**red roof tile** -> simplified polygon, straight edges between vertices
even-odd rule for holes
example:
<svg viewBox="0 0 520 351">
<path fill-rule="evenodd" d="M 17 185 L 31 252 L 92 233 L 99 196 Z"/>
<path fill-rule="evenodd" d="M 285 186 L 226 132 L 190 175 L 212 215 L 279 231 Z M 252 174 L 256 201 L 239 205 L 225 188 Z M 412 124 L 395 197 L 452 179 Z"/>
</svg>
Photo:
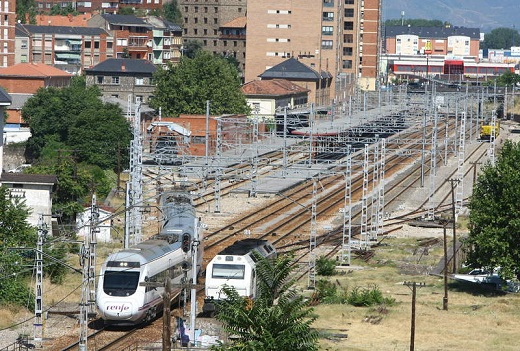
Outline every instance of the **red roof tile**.
<svg viewBox="0 0 520 351">
<path fill-rule="evenodd" d="M 234 19 L 229 22 L 225 23 L 226 24 L 221 25 L 221 27 L 232 28 L 245 28 L 246 26 L 246 22 L 247 20 L 245 16 L 241 17 L 239 17 Z"/>
<path fill-rule="evenodd" d="M 249 82 L 242 86 L 242 92 L 246 95 L 291 95 L 305 93 L 311 90 L 299 86 L 287 80 L 283 79 L 273 79 L 271 80 L 254 80 Z"/>
<path fill-rule="evenodd" d="M 70 15 L 67 16 L 57 15 L 49 16 L 51 15 L 36 15 L 36 25 L 40 25 L 42 26 L 46 25 L 57 26 L 64 26 L 83 27 L 87 27 L 88 21 L 92 16 L 92 14 L 87 13 L 76 16 Z"/>
<path fill-rule="evenodd" d="M 0 68 L 0 77 L 13 76 L 40 77 L 72 77 L 73 75 L 52 66 L 47 65 L 42 63 L 20 63 L 15 65 L 4 68 Z"/>
</svg>

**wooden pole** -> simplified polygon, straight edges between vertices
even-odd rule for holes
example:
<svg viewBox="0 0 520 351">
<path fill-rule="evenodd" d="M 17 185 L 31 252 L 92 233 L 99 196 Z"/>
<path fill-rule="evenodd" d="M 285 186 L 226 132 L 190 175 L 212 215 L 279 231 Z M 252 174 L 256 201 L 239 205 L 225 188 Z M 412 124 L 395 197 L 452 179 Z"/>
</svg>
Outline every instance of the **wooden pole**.
<svg viewBox="0 0 520 351">
<path fill-rule="evenodd" d="M 447 223 L 443 226 L 444 246 L 444 289 L 443 306 L 443 310 L 448 310 L 448 267 L 447 246 L 447 229 L 446 227 Z"/>
<path fill-rule="evenodd" d="M 171 295 L 171 291 L 172 289 L 171 284 L 171 280 L 169 276 L 167 276 L 165 282 L 165 287 L 163 295 L 163 323 L 162 346 L 162 351 L 171 351 L 171 317 L 170 313 Z"/>
</svg>

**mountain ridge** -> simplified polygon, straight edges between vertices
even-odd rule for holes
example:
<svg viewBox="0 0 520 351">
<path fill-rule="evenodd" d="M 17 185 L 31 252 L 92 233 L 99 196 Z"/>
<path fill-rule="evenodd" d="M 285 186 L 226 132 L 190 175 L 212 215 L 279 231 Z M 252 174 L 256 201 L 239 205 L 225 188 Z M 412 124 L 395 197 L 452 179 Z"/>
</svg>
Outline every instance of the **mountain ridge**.
<svg viewBox="0 0 520 351">
<path fill-rule="evenodd" d="M 383 19 L 401 19 L 401 11 L 404 11 L 404 22 L 407 19 L 428 19 L 446 21 L 450 23 L 454 26 L 473 28 L 478 28 L 485 33 L 489 32 L 493 29 L 501 27 L 506 27 L 520 29 L 520 21 L 518 15 L 520 11 L 520 0 L 502 0 L 498 1 L 482 0 L 432 0 L 428 1 L 420 0 L 383 0 Z"/>
</svg>

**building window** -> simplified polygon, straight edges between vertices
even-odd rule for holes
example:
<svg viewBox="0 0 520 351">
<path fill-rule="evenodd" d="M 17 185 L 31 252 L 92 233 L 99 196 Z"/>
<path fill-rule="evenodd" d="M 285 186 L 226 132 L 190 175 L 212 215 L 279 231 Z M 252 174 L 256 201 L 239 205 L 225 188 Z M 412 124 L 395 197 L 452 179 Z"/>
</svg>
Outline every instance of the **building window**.
<svg viewBox="0 0 520 351">
<path fill-rule="evenodd" d="M 135 80 L 135 85 L 144 85 L 144 78 L 142 77 L 136 77 Z"/>
<path fill-rule="evenodd" d="M 194 23 L 197 24 L 198 23 L 198 19 L 196 16 L 194 19 Z"/>
<path fill-rule="evenodd" d="M 353 5 L 355 2 L 355 0 L 345 0 L 345 5 Z"/>
<path fill-rule="evenodd" d="M 322 35 L 333 35 L 333 26 L 322 26 Z"/>
<path fill-rule="evenodd" d="M 98 41 L 94 41 L 94 47 L 95 49 L 99 49 L 100 47 L 100 42 Z"/>
<path fill-rule="evenodd" d="M 204 13 L 208 13 L 208 7 L 204 7 Z"/>
<path fill-rule="evenodd" d="M 91 41 L 85 41 L 84 44 L 86 49 L 92 48 L 91 47 Z"/>
<path fill-rule="evenodd" d="M 343 60 L 343 68 L 346 69 L 351 69 L 352 67 L 352 60 Z"/>
<path fill-rule="evenodd" d="M 97 84 L 103 84 L 104 82 L 104 76 L 98 76 L 96 77 L 97 81 Z"/>
<path fill-rule="evenodd" d="M 218 7 L 214 7 L 214 13 L 218 13 Z"/>
<path fill-rule="evenodd" d="M 354 25 L 353 22 L 349 21 L 350 22 L 344 22 L 344 30 L 352 30 L 354 29 Z"/>
<path fill-rule="evenodd" d="M 113 76 L 112 79 L 112 84 L 118 84 L 116 85 L 120 84 L 120 80 L 118 76 Z"/>
<path fill-rule="evenodd" d="M 26 49 L 28 44 L 27 40 L 22 40 L 21 43 L 21 47 L 22 49 Z"/>
<path fill-rule="evenodd" d="M 209 34 L 208 33 L 207 29 L 203 29 L 204 36 L 205 35 Z"/>
<path fill-rule="evenodd" d="M 326 7 L 332 7 L 334 4 L 334 0 L 323 0 L 323 6 Z"/>
<path fill-rule="evenodd" d="M 333 41 L 331 40 L 322 40 L 321 48 L 324 49 L 329 50 L 333 48 Z"/>
<path fill-rule="evenodd" d="M 213 20 L 214 24 L 218 24 L 218 18 L 214 18 Z"/>
<path fill-rule="evenodd" d="M 208 19 L 206 16 L 204 19 L 204 24 L 208 24 Z"/>
<path fill-rule="evenodd" d="M 352 8 L 348 8 L 344 10 L 344 17 L 354 17 L 354 9 Z"/>
<path fill-rule="evenodd" d="M 333 21 L 334 19 L 334 13 L 332 12 L 323 12 L 323 21 Z"/>
<path fill-rule="evenodd" d="M 144 102 L 144 99 L 142 95 L 136 95 L 135 99 L 135 103 L 138 104 Z"/>
<path fill-rule="evenodd" d="M 351 47 L 343 47 L 343 55 L 346 56 L 352 56 L 353 52 L 353 48 Z"/>
<path fill-rule="evenodd" d="M 199 8 L 197 7 L 199 6 L 195 6 L 194 8 L 194 12 L 197 13 L 198 13 Z"/>
</svg>

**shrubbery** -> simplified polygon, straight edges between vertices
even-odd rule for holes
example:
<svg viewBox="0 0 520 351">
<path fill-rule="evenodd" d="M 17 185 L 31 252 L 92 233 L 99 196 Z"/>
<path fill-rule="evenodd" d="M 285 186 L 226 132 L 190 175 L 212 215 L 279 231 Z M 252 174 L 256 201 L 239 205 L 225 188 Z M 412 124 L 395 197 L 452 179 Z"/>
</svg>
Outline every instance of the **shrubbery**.
<svg viewBox="0 0 520 351">
<path fill-rule="evenodd" d="M 363 306 L 367 307 L 381 304 L 390 305 L 395 304 L 395 299 L 384 297 L 380 289 L 375 285 L 371 285 L 365 288 L 361 287 L 355 287 L 350 290 L 341 287 L 327 280 L 319 280 L 317 283 L 314 299 L 319 301 L 320 303 L 329 304 L 348 304 L 359 307 Z"/>
</svg>

